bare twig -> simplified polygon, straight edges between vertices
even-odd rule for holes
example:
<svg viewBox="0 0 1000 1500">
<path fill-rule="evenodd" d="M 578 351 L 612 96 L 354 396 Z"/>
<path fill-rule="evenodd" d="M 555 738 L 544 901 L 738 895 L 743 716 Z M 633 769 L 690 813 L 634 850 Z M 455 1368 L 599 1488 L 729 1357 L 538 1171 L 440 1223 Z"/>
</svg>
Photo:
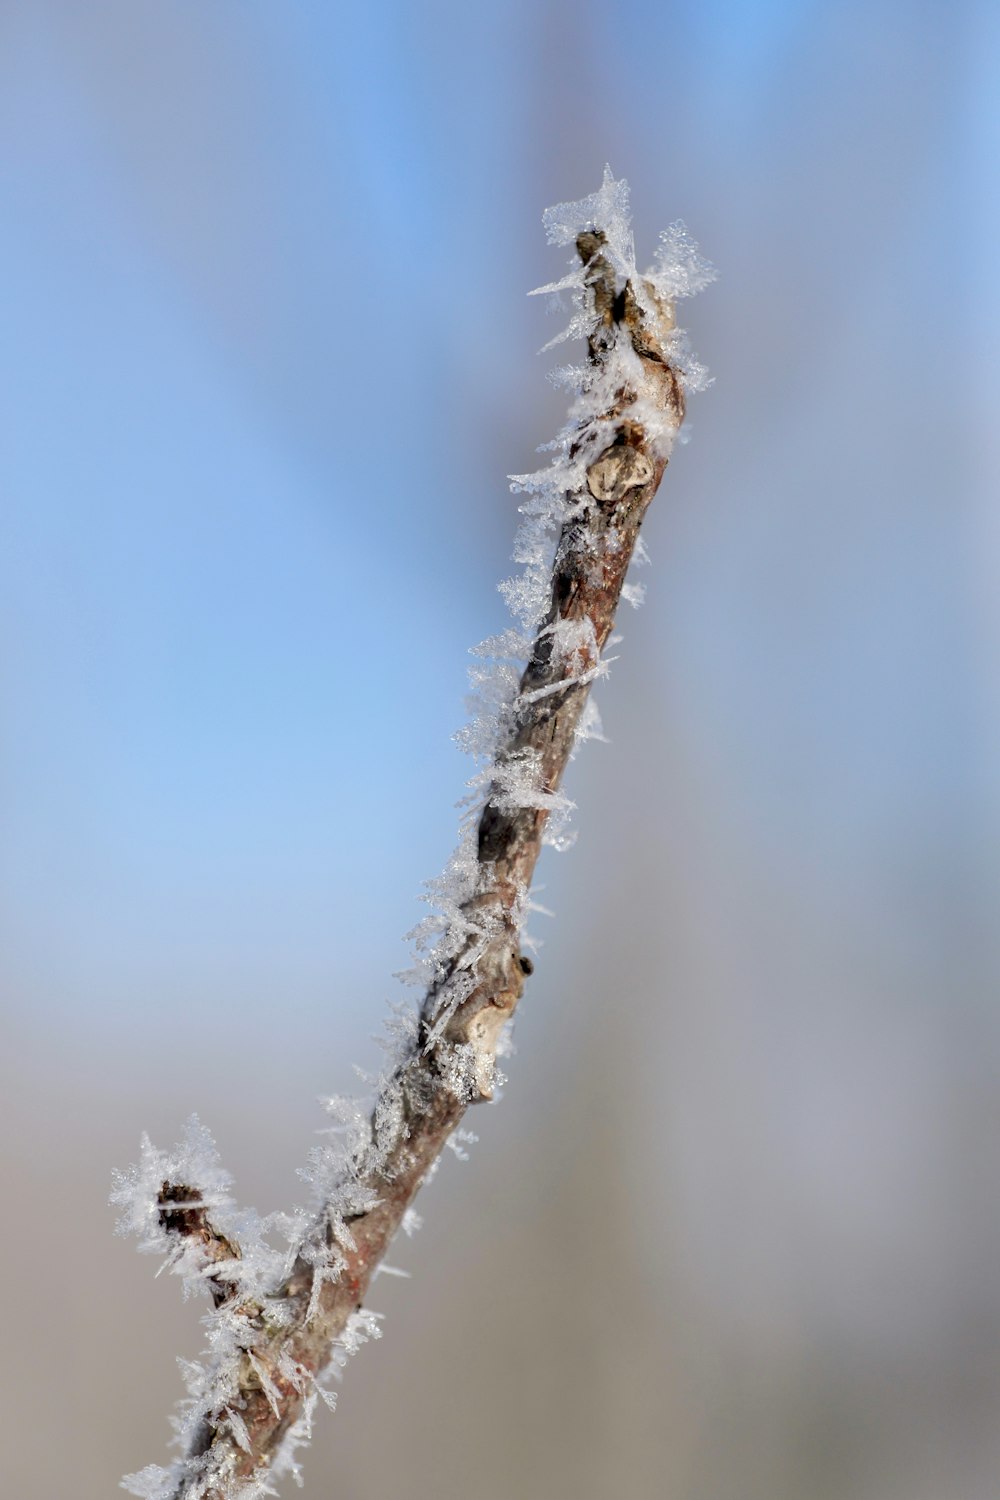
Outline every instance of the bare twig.
<svg viewBox="0 0 1000 1500">
<path fill-rule="evenodd" d="M 531 964 L 521 953 L 520 933 L 532 877 L 593 681 L 599 673 L 629 564 L 684 413 L 684 389 L 693 369 L 674 330 L 671 297 L 698 285 L 672 286 L 664 273 L 644 281 L 634 273 L 620 184 L 607 176 L 601 193 L 574 208 L 595 211 L 574 239 L 582 270 L 559 285 L 576 289 L 588 350 L 578 400 L 560 455 L 543 479 L 558 501 L 558 535 L 543 604 L 517 691 L 497 712 L 495 748 L 457 891 L 429 963 L 430 982 L 418 1017 L 379 1090 L 370 1117 L 355 1120 L 349 1150 L 319 1183 L 322 1203 L 310 1222 L 290 1221 L 292 1245 L 284 1272 L 269 1287 L 253 1282 L 233 1238 L 216 1226 L 213 1211 L 194 1182 L 159 1180 L 148 1228 L 156 1245 L 187 1257 L 187 1270 L 207 1282 L 225 1335 L 217 1340 L 218 1367 L 196 1380 L 185 1458 L 168 1470 L 151 1468 L 129 1480 L 133 1492 L 164 1500 L 231 1500 L 272 1492 L 270 1474 L 292 1466 L 291 1447 L 306 1434 L 321 1376 L 340 1351 L 374 1331 L 359 1319 L 371 1279 L 414 1198 L 470 1104 L 493 1097 L 498 1037 L 518 1005 Z M 136 1215 L 137 1180 L 133 1175 L 115 1194 Z M 146 1163 L 146 1187 L 171 1165 L 158 1158 Z M 557 220 L 555 240 L 572 237 Z"/>
</svg>

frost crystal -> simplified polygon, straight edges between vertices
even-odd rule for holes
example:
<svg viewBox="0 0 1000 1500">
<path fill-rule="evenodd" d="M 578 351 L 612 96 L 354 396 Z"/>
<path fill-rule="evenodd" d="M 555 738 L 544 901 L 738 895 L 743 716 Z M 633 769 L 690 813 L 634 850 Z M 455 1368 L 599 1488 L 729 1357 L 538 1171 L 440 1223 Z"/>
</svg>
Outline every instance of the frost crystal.
<svg viewBox="0 0 1000 1500">
<path fill-rule="evenodd" d="M 660 242 L 652 269 L 646 273 L 646 277 L 659 297 L 666 301 L 673 301 L 695 295 L 716 279 L 717 273 L 714 267 L 702 257 L 682 221 L 676 221 L 660 234 Z"/>
<path fill-rule="evenodd" d="M 175 1471 L 173 1467 L 169 1469 L 158 1465 L 148 1465 L 139 1472 L 123 1477 L 122 1487 L 141 1500 L 167 1500 L 173 1492 L 175 1481 Z"/>
<path fill-rule="evenodd" d="M 634 244 L 630 213 L 629 186 L 625 179 L 614 179 L 610 167 L 606 165 L 601 187 L 594 193 L 580 200 L 559 204 L 544 210 L 543 221 L 548 243 L 559 246 L 574 244 L 579 233 L 589 229 L 601 229 L 606 237 L 605 251 L 615 271 L 624 281 L 636 275 Z M 571 283 L 568 276 L 561 285 Z M 547 292 L 551 287 L 539 289 Z"/>
</svg>

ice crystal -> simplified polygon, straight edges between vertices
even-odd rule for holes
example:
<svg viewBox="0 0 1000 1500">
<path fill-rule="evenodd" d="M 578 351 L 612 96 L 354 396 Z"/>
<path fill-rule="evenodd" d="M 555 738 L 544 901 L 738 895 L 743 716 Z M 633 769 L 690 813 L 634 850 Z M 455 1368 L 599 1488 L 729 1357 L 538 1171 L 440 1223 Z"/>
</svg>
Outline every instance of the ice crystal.
<svg viewBox="0 0 1000 1500">
<path fill-rule="evenodd" d="M 177 1466 L 166 1467 L 152 1464 L 145 1467 L 140 1471 L 125 1476 L 122 1481 L 122 1486 L 127 1492 L 141 1500 L 168 1500 L 173 1493 Z"/>
<path fill-rule="evenodd" d="M 676 221 L 661 233 L 653 268 L 646 272 L 646 279 L 661 298 L 670 302 L 695 295 L 716 279 L 717 273 L 714 267 L 702 257 L 682 221 Z"/>
</svg>

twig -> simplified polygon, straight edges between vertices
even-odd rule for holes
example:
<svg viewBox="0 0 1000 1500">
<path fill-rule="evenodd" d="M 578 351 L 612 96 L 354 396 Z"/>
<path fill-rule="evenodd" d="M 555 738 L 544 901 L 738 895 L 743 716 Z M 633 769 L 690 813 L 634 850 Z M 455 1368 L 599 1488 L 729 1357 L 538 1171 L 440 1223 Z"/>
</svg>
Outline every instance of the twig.
<svg viewBox="0 0 1000 1500">
<path fill-rule="evenodd" d="M 339 1105 L 347 1150 L 324 1149 L 312 1162 L 319 1211 L 261 1225 L 245 1218 L 238 1236 L 218 1226 L 226 1218 L 228 1183 L 197 1124 L 186 1148 L 173 1160 L 145 1147 L 142 1166 L 120 1179 L 114 1197 L 125 1209 L 126 1227 L 143 1231 L 150 1247 L 165 1250 L 189 1279 L 208 1283 L 215 1309 L 208 1319 L 215 1355 L 211 1368 L 195 1367 L 189 1413 L 180 1424 L 186 1455 L 169 1469 L 151 1467 L 125 1481 L 133 1493 L 157 1500 L 243 1500 L 274 1491 L 270 1477 L 295 1466 L 293 1448 L 306 1436 L 323 1373 L 377 1329 L 362 1309 L 372 1275 L 469 1105 L 493 1097 L 499 1037 L 520 999 L 531 963 L 520 951 L 529 886 L 552 817 L 567 806 L 559 791 L 608 638 L 645 513 L 657 489 L 684 412 L 684 392 L 702 379 L 673 323 L 673 298 L 699 288 L 709 276 L 678 226 L 669 232 L 659 266 L 642 279 L 635 274 L 625 186 L 607 174 L 598 195 L 547 213 L 550 240 L 575 244 L 581 267 L 553 288 L 573 292 L 578 309 L 569 331 L 587 334 L 588 362 L 574 374 L 578 397 L 550 468 L 519 482 L 529 495 L 521 547 L 527 574 L 507 590 L 532 637 L 527 662 L 514 692 L 501 693 L 489 719 L 489 767 L 479 779 L 481 797 L 448 878 L 437 893 L 445 914 L 429 924 L 437 939 L 424 962 L 427 993 L 378 1089 L 370 1116 Z M 282 1231 L 291 1245 L 283 1260 L 262 1247 L 264 1229 Z M 547 531 L 557 538 L 551 563 L 541 549 Z"/>
</svg>

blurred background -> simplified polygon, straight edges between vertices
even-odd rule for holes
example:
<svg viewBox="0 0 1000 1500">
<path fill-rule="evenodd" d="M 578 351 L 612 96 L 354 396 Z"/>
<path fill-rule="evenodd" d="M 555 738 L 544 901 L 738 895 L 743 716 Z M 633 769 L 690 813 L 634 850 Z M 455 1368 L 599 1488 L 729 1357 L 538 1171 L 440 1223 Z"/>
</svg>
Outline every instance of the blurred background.
<svg viewBox="0 0 1000 1500">
<path fill-rule="evenodd" d="M 648 522 L 648 605 L 622 621 L 620 658 L 598 696 L 611 745 L 588 746 L 570 772 L 578 847 L 543 861 L 538 967 L 522 1007 L 503 1105 L 477 1112 L 472 1162 L 448 1161 L 420 1204 L 426 1228 L 391 1257 L 413 1277 L 376 1283 L 385 1338 L 357 1357 L 305 1460 L 307 1494 L 341 1499 L 637 1496 L 689 1500 L 993 1500 L 1000 1491 L 999 849 L 998 197 L 1000 10 L 988 0 L 674 5 L 664 0 L 340 3 L 335 0 L 7 0 L 0 11 L 0 573 L 2 752 L 0 1155 L 4 1212 L 3 1490 L 24 1500 L 107 1497 L 124 1471 L 164 1459 L 177 1356 L 200 1349 L 199 1310 L 112 1232 L 108 1174 L 134 1158 L 142 1129 L 167 1146 L 194 1109 L 214 1131 L 242 1198 L 266 1212 L 300 1198 L 295 1172 L 324 1121 L 316 1096 L 356 1088 L 351 1064 L 369 1066 L 425 880 L 449 855 L 467 764 L 448 738 L 462 720 L 467 647 L 499 627 L 516 507 L 506 482 L 561 425 L 563 404 L 534 353 L 557 328 L 524 292 L 565 269 L 540 232 L 544 206 L 594 191 L 606 160 L 631 182 L 640 261 L 651 260 L 659 228 L 682 216 L 722 278 L 681 314 L 718 383 L 692 406 L 692 445 L 678 450 Z"/>
</svg>

